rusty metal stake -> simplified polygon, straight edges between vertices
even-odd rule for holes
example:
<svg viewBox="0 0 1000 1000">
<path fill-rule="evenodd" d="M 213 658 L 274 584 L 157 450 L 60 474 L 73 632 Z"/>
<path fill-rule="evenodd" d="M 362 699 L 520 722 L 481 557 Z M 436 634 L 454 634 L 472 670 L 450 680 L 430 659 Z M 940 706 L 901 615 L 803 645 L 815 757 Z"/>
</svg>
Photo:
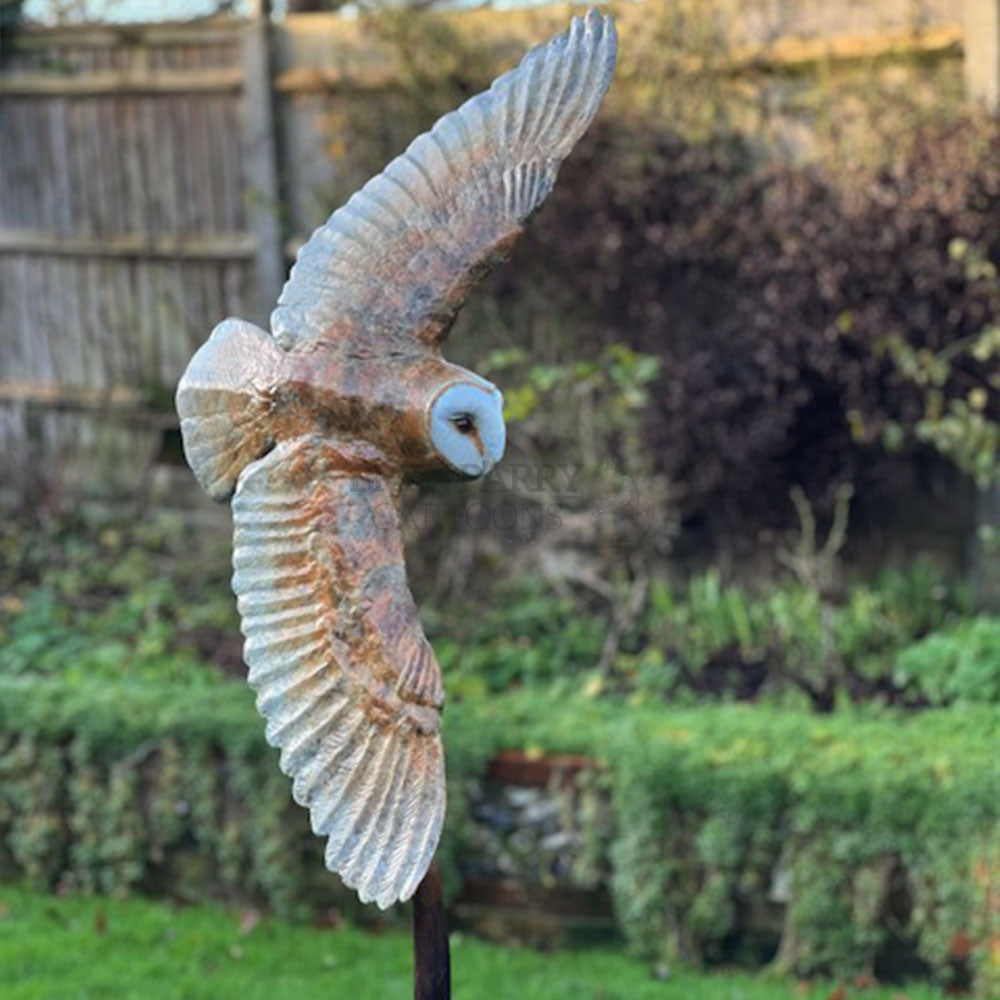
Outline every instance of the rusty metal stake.
<svg viewBox="0 0 1000 1000">
<path fill-rule="evenodd" d="M 435 858 L 417 889 L 413 899 L 414 973 L 414 1000 L 451 1000 L 449 942 L 444 909 L 440 868 Z"/>
</svg>

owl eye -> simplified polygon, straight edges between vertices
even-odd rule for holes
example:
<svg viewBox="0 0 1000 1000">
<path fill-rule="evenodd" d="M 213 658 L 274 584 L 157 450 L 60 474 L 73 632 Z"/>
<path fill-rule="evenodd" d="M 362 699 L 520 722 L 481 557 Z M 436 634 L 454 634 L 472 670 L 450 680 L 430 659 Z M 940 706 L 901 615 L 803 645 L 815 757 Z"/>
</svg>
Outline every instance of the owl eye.
<svg viewBox="0 0 1000 1000">
<path fill-rule="evenodd" d="M 460 433 L 466 435 L 472 432 L 475 425 L 471 416 L 467 414 L 461 414 L 453 417 L 453 424 Z"/>
</svg>

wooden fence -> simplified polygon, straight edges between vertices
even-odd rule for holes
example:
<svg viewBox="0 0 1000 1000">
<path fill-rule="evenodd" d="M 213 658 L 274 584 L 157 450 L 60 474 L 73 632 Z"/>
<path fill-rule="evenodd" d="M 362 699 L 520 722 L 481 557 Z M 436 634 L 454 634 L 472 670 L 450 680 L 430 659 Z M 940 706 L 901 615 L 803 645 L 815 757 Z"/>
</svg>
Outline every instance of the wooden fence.
<svg viewBox="0 0 1000 1000">
<path fill-rule="evenodd" d="M 360 24 L 331 15 L 297 15 L 274 27 L 258 20 L 20 31 L 12 45 L 5 41 L 0 77 L 0 147 L 4 161 L 0 191 L 0 446 L 5 468 L 0 487 L 15 485 L 14 472 L 57 471 L 64 485 L 113 483 L 117 492 L 131 493 L 176 424 L 169 398 L 188 358 L 222 316 L 239 315 L 265 324 L 295 245 L 366 176 L 365 158 L 330 151 L 358 144 L 345 109 L 350 95 L 386 94 L 399 79 L 398 55 Z M 900 51 L 952 53 L 961 43 L 961 28 L 938 22 L 920 32 L 833 39 L 820 34 L 794 40 L 743 33 L 732 52 L 734 66 L 803 65 L 817 60 L 869 58 Z M 564 9 L 535 9 L 500 15 L 490 11 L 461 14 L 465 33 L 495 36 L 501 63 L 526 43 L 546 36 L 566 19 Z M 411 123 L 395 123 L 389 113 L 377 123 L 383 147 L 403 148 Z M 642 5 L 622 9 L 623 75 L 628 75 L 628 37 Z"/>
<path fill-rule="evenodd" d="M 165 399 L 193 352 L 219 317 L 232 313 L 263 320 L 283 277 L 265 28 L 262 24 L 223 23 L 23 32 L 5 54 L 0 79 L 0 137 L 4 151 L 3 181 L 0 185 L 0 395 L 0 450 L 27 463 L 38 451 L 55 460 L 97 449 L 113 465 L 103 473 L 141 469 L 159 442 L 155 429 L 175 423 Z"/>
</svg>

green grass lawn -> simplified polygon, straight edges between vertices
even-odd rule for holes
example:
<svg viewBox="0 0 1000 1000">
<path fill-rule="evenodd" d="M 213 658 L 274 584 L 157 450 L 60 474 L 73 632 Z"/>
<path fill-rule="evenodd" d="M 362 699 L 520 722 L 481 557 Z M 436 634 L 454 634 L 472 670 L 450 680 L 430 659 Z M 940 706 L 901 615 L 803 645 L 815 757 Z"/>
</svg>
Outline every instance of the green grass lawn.
<svg viewBox="0 0 1000 1000">
<path fill-rule="evenodd" d="M 352 928 L 324 929 L 291 926 L 269 918 L 255 922 L 244 913 L 210 905 L 182 907 L 142 900 L 118 901 L 85 897 L 58 898 L 9 887 L 0 887 L 0 989 L 5 1000 L 225 1000 L 275 1000 L 279 998 L 338 1000 L 402 1000 L 412 996 L 410 940 L 399 932 L 375 935 Z M 648 968 L 613 951 L 593 950 L 544 955 L 525 949 L 498 947 L 456 935 L 452 944 L 453 992 L 457 1000 L 761 1000 L 828 1000 L 836 985 L 779 983 L 747 975 L 675 973 L 664 980 L 652 977 Z M 943 994 L 925 987 L 881 990 L 847 989 L 848 1000 L 937 1000 Z"/>
</svg>

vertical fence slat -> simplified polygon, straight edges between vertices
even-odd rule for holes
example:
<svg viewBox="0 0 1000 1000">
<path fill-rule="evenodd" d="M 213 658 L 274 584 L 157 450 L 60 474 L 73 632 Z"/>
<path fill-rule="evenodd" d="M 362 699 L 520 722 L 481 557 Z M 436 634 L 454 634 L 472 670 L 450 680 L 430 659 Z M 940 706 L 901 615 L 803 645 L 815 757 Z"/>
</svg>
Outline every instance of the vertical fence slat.
<svg viewBox="0 0 1000 1000">
<path fill-rule="evenodd" d="M 270 36 L 268 19 L 258 16 L 245 27 L 242 40 L 244 76 L 243 99 L 241 107 L 244 180 L 248 221 L 257 239 L 255 295 L 249 317 L 264 325 L 285 279 L 279 212 L 279 197 L 270 67 Z"/>
</svg>

